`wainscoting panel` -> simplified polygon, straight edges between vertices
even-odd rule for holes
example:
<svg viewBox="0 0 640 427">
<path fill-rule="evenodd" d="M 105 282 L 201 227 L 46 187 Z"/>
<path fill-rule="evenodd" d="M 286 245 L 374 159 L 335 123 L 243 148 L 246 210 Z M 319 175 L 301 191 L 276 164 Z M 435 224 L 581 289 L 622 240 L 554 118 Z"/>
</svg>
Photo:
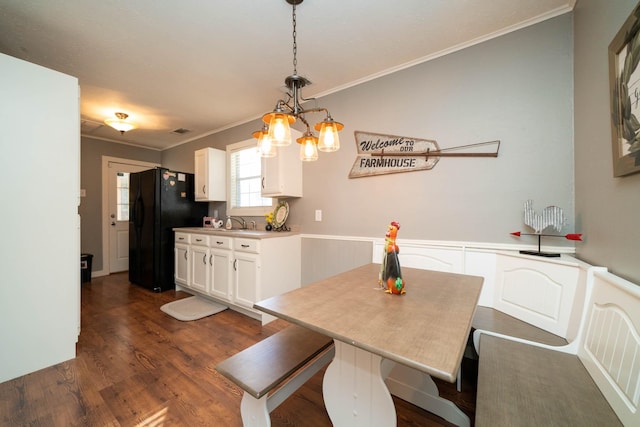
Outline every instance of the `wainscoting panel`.
<svg viewBox="0 0 640 427">
<path fill-rule="evenodd" d="M 302 257 L 301 270 L 302 286 L 330 277 L 360 266 L 371 263 L 372 255 L 372 244 L 371 240 L 355 240 L 336 238 L 317 238 L 302 236 Z M 376 276 L 373 281 L 378 281 Z"/>
</svg>

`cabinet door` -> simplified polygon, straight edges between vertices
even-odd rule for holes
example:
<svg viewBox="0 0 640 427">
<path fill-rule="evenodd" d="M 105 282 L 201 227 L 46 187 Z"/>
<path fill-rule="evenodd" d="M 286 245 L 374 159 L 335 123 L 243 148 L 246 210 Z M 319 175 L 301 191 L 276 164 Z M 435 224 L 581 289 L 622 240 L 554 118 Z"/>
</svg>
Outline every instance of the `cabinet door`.
<svg viewBox="0 0 640 427">
<path fill-rule="evenodd" d="M 203 292 L 207 292 L 207 286 L 209 275 L 209 247 L 196 246 L 192 245 L 190 248 L 190 263 L 191 267 L 190 272 L 190 281 L 189 285 L 193 288 Z"/>
<path fill-rule="evenodd" d="M 276 155 L 275 157 L 266 158 L 262 158 L 261 163 L 261 172 L 262 176 L 261 181 L 262 186 L 261 191 L 263 196 L 268 196 L 278 194 L 280 191 L 280 182 L 279 169 L 280 157 Z"/>
<path fill-rule="evenodd" d="M 275 157 L 267 158 L 262 158 L 261 166 L 262 184 L 261 193 L 263 197 L 302 197 L 302 161 L 299 160 L 299 144 L 291 144 L 290 146 L 278 148 L 278 152 Z M 292 130 L 292 136 L 295 131 Z"/>
<path fill-rule="evenodd" d="M 195 200 L 207 200 L 207 187 L 208 175 L 207 158 L 207 154 L 206 150 L 197 150 L 195 153 Z"/>
<path fill-rule="evenodd" d="M 195 163 L 195 199 L 199 201 L 226 201 L 226 151 L 212 148 L 205 148 L 195 151 L 194 159 Z"/>
<path fill-rule="evenodd" d="M 249 308 L 253 308 L 253 304 L 260 299 L 260 256 L 255 254 L 236 252 L 234 261 L 235 277 L 235 283 L 233 299 L 235 303 Z"/>
<path fill-rule="evenodd" d="M 176 243 L 174 251 L 175 258 L 174 259 L 175 268 L 174 273 L 174 281 L 182 285 L 188 286 L 188 279 L 189 263 L 188 259 L 189 255 L 189 245 Z"/>
<path fill-rule="evenodd" d="M 232 280 L 232 261 L 233 263 L 232 251 L 226 250 L 222 250 L 210 249 L 209 265 L 212 271 L 210 293 L 212 295 L 223 299 L 229 301 L 231 300 Z"/>
</svg>

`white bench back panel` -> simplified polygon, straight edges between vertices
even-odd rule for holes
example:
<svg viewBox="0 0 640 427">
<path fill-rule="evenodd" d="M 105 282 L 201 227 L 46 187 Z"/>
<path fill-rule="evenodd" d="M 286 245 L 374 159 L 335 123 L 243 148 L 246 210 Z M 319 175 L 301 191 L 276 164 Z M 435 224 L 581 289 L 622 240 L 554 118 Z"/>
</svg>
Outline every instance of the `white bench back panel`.
<svg viewBox="0 0 640 427">
<path fill-rule="evenodd" d="M 530 256 L 526 256 L 498 253 L 496 257 L 496 277 L 493 307 L 503 312 L 562 337 L 566 338 L 572 316 L 572 311 L 580 274 L 580 268 L 578 264 L 565 261 L 543 258 L 539 260 Z"/>
<path fill-rule="evenodd" d="M 639 403 L 640 399 L 640 287 L 608 272 L 594 272 L 593 289 L 585 321 L 585 334 L 578 351 L 578 355 L 594 380 L 624 425 L 633 426 L 640 425 Z"/>
<path fill-rule="evenodd" d="M 495 291 L 494 289 L 496 278 L 496 252 L 468 250 L 465 253 L 465 265 L 463 273 L 471 275 L 483 277 L 484 281 L 478 304 L 480 306 L 493 307 L 493 303 Z"/>
<path fill-rule="evenodd" d="M 458 248 L 430 247 L 421 245 L 402 244 L 398 241 L 399 249 L 399 259 L 401 267 L 406 267 L 456 273 L 461 273 L 463 270 L 463 259 L 462 250 Z M 373 263 L 381 263 L 384 252 L 384 241 L 380 242 L 374 242 L 373 251 Z"/>
</svg>

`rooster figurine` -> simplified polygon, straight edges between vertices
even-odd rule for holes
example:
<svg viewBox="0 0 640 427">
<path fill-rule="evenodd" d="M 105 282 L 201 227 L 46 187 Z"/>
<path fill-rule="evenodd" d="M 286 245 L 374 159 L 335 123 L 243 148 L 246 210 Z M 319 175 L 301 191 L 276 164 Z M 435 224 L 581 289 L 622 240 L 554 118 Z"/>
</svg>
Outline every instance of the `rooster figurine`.
<svg viewBox="0 0 640 427">
<path fill-rule="evenodd" d="M 567 221 L 562 208 L 555 206 L 549 206 L 543 209 L 542 213 L 538 214 L 534 209 L 532 200 L 527 200 L 524 205 L 524 223 L 533 229 L 536 234 L 541 234 L 547 227 L 551 226 L 559 233 Z"/>
<path fill-rule="evenodd" d="M 393 221 L 389 224 L 385 237 L 384 253 L 379 276 L 379 284 L 384 288 L 386 288 L 385 292 L 395 294 L 404 294 L 405 292 L 398 255 L 399 251 L 396 241 L 397 233 L 400 227 L 399 222 Z"/>
</svg>

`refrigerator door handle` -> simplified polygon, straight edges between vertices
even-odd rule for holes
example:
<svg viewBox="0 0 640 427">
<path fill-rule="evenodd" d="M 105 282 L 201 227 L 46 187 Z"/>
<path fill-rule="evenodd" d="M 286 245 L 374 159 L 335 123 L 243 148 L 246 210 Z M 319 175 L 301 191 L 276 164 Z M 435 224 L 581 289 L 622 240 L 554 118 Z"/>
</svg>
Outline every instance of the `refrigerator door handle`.
<svg viewBox="0 0 640 427">
<path fill-rule="evenodd" d="M 140 197 L 138 201 L 139 203 L 139 216 L 138 227 L 141 228 L 142 228 L 144 221 L 145 213 L 145 209 L 143 201 L 141 197 Z"/>
<path fill-rule="evenodd" d="M 133 208 L 133 221 L 134 227 L 138 229 L 142 227 L 142 223 L 144 218 L 144 207 L 140 193 L 136 197 Z"/>
</svg>

